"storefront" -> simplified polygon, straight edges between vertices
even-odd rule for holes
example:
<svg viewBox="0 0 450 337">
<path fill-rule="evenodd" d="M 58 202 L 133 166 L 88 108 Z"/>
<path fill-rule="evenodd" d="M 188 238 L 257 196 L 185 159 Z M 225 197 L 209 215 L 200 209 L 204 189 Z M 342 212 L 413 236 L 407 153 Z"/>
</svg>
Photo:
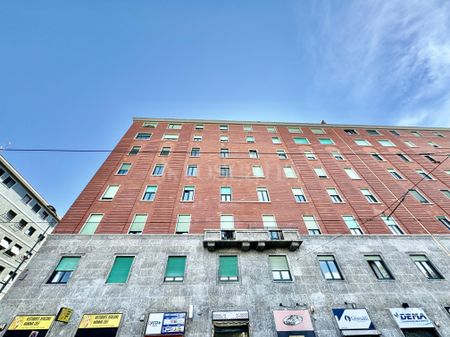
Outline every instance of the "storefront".
<svg viewBox="0 0 450 337">
<path fill-rule="evenodd" d="M 150 313 L 147 322 L 144 336 L 147 337 L 154 336 L 175 337 L 184 336 L 186 327 L 186 322 L 187 312 L 162 312 L 160 313 Z"/>
<path fill-rule="evenodd" d="M 278 337 L 291 337 L 295 336 L 310 337 L 316 337 L 314 330 L 310 314 L 308 310 L 281 310 L 273 312 L 277 334 Z"/>
<path fill-rule="evenodd" d="M 376 329 L 368 314 L 366 309 L 357 309 L 335 308 L 337 309 L 332 309 L 333 313 L 342 336 L 358 336 L 362 337 L 369 336 L 379 336 L 380 332 L 376 330 Z"/>
<path fill-rule="evenodd" d="M 249 315 L 248 311 L 213 311 L 212 315 L 213 331 L 213 337 L 249 337 Z"/>
<path fill-rule="evenodd" d="M 390 311 L 396 323 L 401 330 L 405 337 L 439 337 L 439 336 L 431 319 L 430 319 L 422 308 L 389 308 Z"/>
<path fill-rule="evenodd" d="M 28 316 L 16 316 L 11 323 L 3 337 L 42 337 L 46 336 L 52 325 L 55 319 L 55 316 L 49 315 L 44 316 L 36 315 L 32 315 Z"/>
<path fill-rule="evenodd" d="M 109 313 L 107 314 L 85 314 L 82 318 L 77 331 L 74 337 L 116 337 L 122 318 L 122 313 Z"/>
</svg>

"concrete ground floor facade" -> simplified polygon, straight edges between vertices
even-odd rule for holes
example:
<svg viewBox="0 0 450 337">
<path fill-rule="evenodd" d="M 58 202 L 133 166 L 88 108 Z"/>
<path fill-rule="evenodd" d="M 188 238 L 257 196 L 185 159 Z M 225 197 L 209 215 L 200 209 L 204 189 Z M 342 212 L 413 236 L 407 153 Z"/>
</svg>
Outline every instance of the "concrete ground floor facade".
<svg viewBox="0 0 450 337">
<path fill-rule="evenodd" d="M 72 309 L 73 313 L 68 323 L 52 321 L 47 331 L 25 336 L 71 337 L 87 336 L 89 329 L 81 331 L 80 323 L 89 319 L 88 315 L 102 315 L 97 327 L 87 322 L 84 328 L 94 327 L 91 336 L 143 337 L 146 331 L 151 335 L 156 335 L 148 325 L 151 320 L 163 319 L 161 314 L 167 314 L 168 320 L 183 322 L 184 336 L 193 337 L 232 336 L 247 337 L 301 336 L 298 332 L 280 331 L 276 321 L 280 312 L 304 313 L 300 320 L 308 321 L 312 327 L 304 336 L 334 337 L 346 335 L 368 336 L 372 333 L 390 337 L 415 336 L 450 336 L 450 316 L 446 307 L 450 307 L 450 236 L 394 235 L 380 236 L 323 235 L 301 237 L 301 246 L 295 250 L 279 247 L 245 251 L 237 247 L 208 250 L 204 245 L 204 235 L 51 235 L 16 282 L 0 303 L 0 324 L 5 322 L 7 326 L 0 336 L 20 336 L 10 329 L 15 316 L 55 316 L 63 306 Z M 120 283 L 111 275 L 118 257 L 132 258 L 126 279 Z M 64 257 L 72 257 L 76 261 L 63 283 L 57 282 L 50 284 Z M 184 257 L 183 275 L 177 279 L 168 274 L 170 257 Z M 222 259 L 225 255 L 237 263 L 237 275 L 225 280 Z M 358 314 L 369 316 L 371 328 L 355 330 L 352 321 Z M 346 330 L 335 317 L 341 313 L 350 326 Z M 115 326 L 101 326 L 101 319 L 109 315 Z M 236 323 L 242 327 L 227 334 L 226 329 Z M 163 336 L 177 336 L 166 331 Z M 288 316 L 295 321 L 297 315 Z M 287 326 L 297 324 L 288 321 Z M 413 330 L 400 330 L 405 327 Z"/>
</svg>

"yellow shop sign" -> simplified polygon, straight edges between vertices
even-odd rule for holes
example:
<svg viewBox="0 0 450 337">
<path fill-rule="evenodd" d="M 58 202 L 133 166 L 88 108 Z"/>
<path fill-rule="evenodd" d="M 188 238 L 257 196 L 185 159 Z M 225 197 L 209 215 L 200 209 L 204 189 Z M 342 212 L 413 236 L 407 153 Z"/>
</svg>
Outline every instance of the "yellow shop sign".
<svg viewBox="0 0 450 337">
<path fill-rule="evenodd" d="M 120 325 L 122 314 L 120 313 L 114 313 L 110 314 L 85 314 L 82 318 L 78 329 L 106 328 L 118 328 Z"/>
<path fill-rule="evenodd" d="M 34 315 L 32 316 L 16 316 L 9 326 L 8 330 L 48 330 L 51 326 L 56 316 L 42 316 Z"/>
</svg>

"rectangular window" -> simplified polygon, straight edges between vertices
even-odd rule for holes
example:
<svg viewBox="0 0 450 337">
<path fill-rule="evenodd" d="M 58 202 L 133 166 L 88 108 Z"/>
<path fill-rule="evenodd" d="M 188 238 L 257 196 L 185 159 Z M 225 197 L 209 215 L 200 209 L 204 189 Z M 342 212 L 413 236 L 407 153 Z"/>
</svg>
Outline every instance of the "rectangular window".
<svg viewBox="0 0 450 337">
<path fill-rule="evenodd" d="M 162 164 L 156 164 L 154 167 L 153 171 L 152 172 L 152 176 L 162 176 L 164 171 L 164 165 Z"/>
<path fill-rule="evenodd" d="M 119 185 L 109 185 L 105 191 L 101 198 L 101 200 L 113 200 L 116 194 L 119 189 Z"/>
<path fill-rule="evenodd" d="M 172 141 L 178 141 L 179 137 L 179 134 L 164 134 L 162 138 L 163 140 Z"/>
<path fill-rule="evenodd" d="M 33 236 L 33 235 L 36 231 L 37 230 L 33 227 L 31 226 L 23 233 L 26 235 L 30 237 Z M 23 221 L 22 219 L 21 221 Z"/>
<path fill-rule="evenodd" d="M 230 175 L 230 167 L 228 166 L 222 166 L 224 165 L 220 166 L 220 176 L 223 177 L 229 177 Z"/>
<path fill-rule="evenodd" d="M 126 175 L 129 171 L 131 167 L 131 163 L 122 163 L 122 164 L 118 171 L 117 172 L 118 175 Z"/>
<path fill-rule="evenodd" d="M 287 166 L 283 168 L 284 173 L 287 179 L 288 178 L 295 178 L 297 177 L 292 167 L 288 166 Z"/>
<path fill-rule="evenodd" d="M 430 162 L 435 163 L 441 163 L 435 159 L 430 155 L 424 155 L 424 157 L 430 161 Z"/>
<path fill-rule="evenodd" d="M 422 204 L 429 204 L 429 202 L 421 193 L 414 189 L 410 189 L 409 191 L 414 197 L 415 198 Z"/>
<path fill-rule="evenodd" d="M 437 132 L 432 132 L 433 135 L 437 137 L 443 138 L 445 136 L 441 133 Z"/>
<path fill-rule="evenodd" d="M 220 151 L 220 157 L 223 158 L 228 158 L 230 153 L 229 154 L 229 149 L 223 148 Z"/>
<path fill-rule="evenodd" d="M 45 211 L 44 210 L 41 214 L 41 218 L 44 220 L 46 220 L 48 218 L 49 214 Z"/>
<path fill-rule="evenodd" d="M 418 268 L 426 278 L 431 279 L 443 279 L 443 277 L 439 272 L 428 259 L 425 255 L 413 254 L 410 255 L 410 256 Z"/>
<path fill-rule="evenodd" d="M 446 197 L 450 199 L 450 190 L 441 190 L 441 191 Z"/>
<path fill-rule="evenodd" d="M 272 137 L 272 143 L 275 144 L 281 144 L 281 141 L 279 137 Z"/>
<path fill-rule="evenodd" d="M 26 226 L 28 223 L 28 222 L 22 219 L 21 219 L 17 225 L 16 225 L 19 230 L 23 230 Z"/>
<path fill-rule="evenodd" d="M 387 170 L 391 175 L 394 179 L 399 180 L 403 180 L 403 178 L 398 172 L 393 169 L 387 169 Z"/>
<path fill-rule="evenodd" d="M 199 142 L 202 141 L 202 136 L 200 135 L 194 135 L 193 137 L 193 141 L 195 142 Z"/>
<path fill-rule="evenodd" d="M 300 128 L 296 127 L 288 127 L 288 132 L 291 133 L 302 133 L 302 130 Z"/>
<path fill-rule="evenodd" d="M 182 282 L 184 279 L 186 263 L 186 256 L 169 256 L 168 259 L 164 278 L 164 282 Z"/>
<path fill-rule="evenodd" d="M 249 157 L 253 159 L 258 159 L 259 157 L 257 150 L 249 150 Z"/>
<path fill-rule="evenodd" d="M 379 201 L 377 199 L 369 189 L 360 189 L 361 192 L 369 203 L 378 203 Z"/>
<path fill-rule="evenodd" d="M 292 188 L 292 192 L 294 196 L 295 201 L 298 202 L 305 202 L 307 201 L 304 193 L 302 189 L 303 188 Z"/>
<path fill-rule="evenodd" d="M 392 141 L 388 140 L 378 140 L 379 144 L 383 146 L 384 147 L 394 147 L 396 146 Z"/>
<path fill-rule="evenodd" d="M 264 173 L 262 167 L 263 166 L 252 166 L 252 172 L 254 177 L 264 177 Z"/>
<path fill-rule="evenodd" d="M 357 145 L 362 146 L 369 146 L 373 145 L 368 141 L 363 139 L 356 139 L 354 140 Z"/>
<path fill-rule="evenodd" d="M 135 138 L 137 140 L 150 140 L 152 135 L 151 133 L 138 133 Z"/>
<path fill-rule="evenodd" d="M 171 147 L 162 147 L 160 151 L 160 156 L 169 156 L 169 155 L 171 151 Z"/>
<path fill-rule="evenodd" d="M 195 129 L 198 130 L 203 130 L 204 129 L 204 125 L 202 124 L 196 124 Z"/>
<path fill-rule="evenodd" d="M 333 203 L 343 203 L 343 200 L 335 188 L 327 188 L 327 193 L 329 194 L 330 198 Z"/>
<path fill-rule="evenodd" d="M 194 201 L 195 187 L 196 186 L 185 186 L 182 195 L 182 201 Z"/>
<path fill-rule="evenodd" d="M 424 180 L 434 180 L 434 178 L 428 173 L 427 173 L 423 170 L 416 170 L 416 171 L 423 179 Z"/>
<path fill-rule="evenodd" d="M 220 125 L 219 128 L 219 130 L 224 131 L 228 131 L 229 129 L 228 125 Z"/>
<path fill-rule="evenodd" d="M 232 215 L 221 215 L 220 218 L 220 222 L 221 230 L 234 230 L 234 216 Z"/>
<path fill-rule="evenodd" d="M 191 157 L 199 157 L 200 155 L 200 148 L 192 148 L 191 151 Z"/>
<path fill-rule="evenodd" d="M 304 152 L 305 154 L 305 158 L 306 156 L 307 160 L 316 160 L 317 158 L 313 151 L 306 151 Z"/>
<path fill-rule="evenodd" d="M 81 257 L 62 257 L 60 261 L 47 282 L 47 284 L 67 284 L 72 275 L 77 268 Z"/>
<path fill-rule="evenodd" d="M 376 136 L 381 135 L 378 130 L 373 129 L 370 129 L 366 130 L 368 134 L 372 136 Z"/>
<path fill-rule="evenodd" d="M 326 173 L 322 167 L 317 167 L 315 168 L 314 169 L 314 170 L 316 174 L 319 178 L 326 178 L 328 177 Z"/>
<path fill-rule="evenodd" d="M 263 224 L 264 228 L 274 228 L 278 227 L 277 224 L 275 217 L 272 215 L 262 215 Z"/>
<path fill-rule="evenodd" d="M 253 131 L 253 129 L 251 125 L 244 125 L 243 128 L 244 131 L 248 132 Z"/>
<path fill-rule="evenodd" d="M 319 135 L 326 134 L 325 130 L 321 128 L 312 128 L 310 129 L 313 134 Z"/>
<path fill-rule="evenodd" d="M 411 131 L 410 133 L 417 137 L 422 137 L 422 134 L 417 131 Z"/>
<path fill-rule="evenodd" d="M 412 148 L 417 147 L 413 142 L 409 141 L 404 141 L 404 142 L 407 146 Z"/>
<path fill-rule="evenodd" d="M 128 155 L 136 155 L 140 152 L 141 146 L 133 146 L 129 152 Z"/>
<path fill-rule="evenodd" d="M 257 189 L 257 193 L 258 201 L 261 202 L 270 202 L 269 194 L 267 188 L 262 187 L 258 187 Z"/>
<path fill-rule="evenodd" d="M 311 235 L 320 235 L 321 233 L 320 229 L 316 220 L 314 216 L 304 215 L 303 218 L 303 220 L 308 231 L 308 234 Z"/>
<path fill-rule="evenodd" d="M 176 228 L 176 234 L 180 234 L 189 233 L 191 221 L 191 215 L 178 215 L 177 219 Z"/>
<path fill-rule="evenodd" d="M 28 204 L 30 203 L 32 199 L 30 195 L 26 194 L 22 197 L 22 202 L 26 203 L 24 204 Z"/>
<path fill-rule="evenodd" d="M 266 130 L 267 128 L 267 132 L 272 133 L 276 133 L 277 132 L 276 127 L 267 127 Z"/>
<path fill-rule="evenodd" d="M 171 129 L 182 129 L 182 124 L 168 124 L 168 127 L 166 128 Z"/>
<path fill-rule="evenodd" d="M 345 160 L 344 156 L 338 151 L 334 151 L 333 150 L 332 155 L 335 159 L 335 160 L 340 161 L 341 161 Z"/>
<path fill-rule="evenodd" d="M 381 256 L 377 255 L 365 255 L 365 258 L 378 280 L 391 280 L 394 278 L 393 277 L 386 265 L 382 259 Z"/>
<path fill-rule="evenodd" d="M 35 204 L 34 205 L 31 210 L 35 213 L 38 213 L 41 209 L 42 207 L 37 203 Z"/>
<path fill-rule="evenodd" d="M 352 129 L 344 129 L 344 132 L 348 135 L 357 135 L 358 133 L 356 130 Z"/>
<path fill-rule="evenodd" d="M 9 188 L 13 187 L 16 183 L 16 181 L 11 177 L 10 176 L 6 177 L 3 181 L 3 184 L 8 188 Z"/>
<path fill-rule="evenodd" d="M 371 156 L 377 161 L 384 161 L 384 159 L 380 154 L 376 153 L 372 153 Z"/>
<path fill-rule="evenodd" d="M 219 256 L 219 281 L 224 282 L 234 282 L 238 281 L 239 277 L 238 270 L 238 260 L 237 256 Z"/>
<path fill-rule="evenodd" d="M 4 175 L 3 174 L 7 173 L 6 172 L 3 168 L 0 167 L 0 177 Z"/>
<path fill-rule="evenodd" d="M 157 127 L 157 123 L 155 122 L 144 122 L 142 125 L 143 128 L 155 128 Z"/>
<path fill-rule="evenodd" d="M 394 130 L 390 130 L 390 133 L 396 136 L 400 136 L 400 133 L 398 131 Z"/>
<path fill-rule="evenodd" d="M 356 219 L 352 216 L 342 216 L 343 219 L 345 223 L 349 229 L 352 235 L 362 235 L 363 233 Z"/>
<path fill-rule="evenodd" d="M 273 280 L 279 282 L 288 281 L 292 281 L 292 278 L 291 273 L 289 269 L 288 262 L 286 256 L 272 255 L 270 255 L 269 258 L 270 265 L 272 273 Z"/>
<path fill-rule="evenodd" d="M 389 218 L 385 216 L 381 216 L 381 218 L 383 221 L 388 227 L 393 234 L 398 235 L 403 235 L 404 233 L 403 231 L 398 224 L 395 219 L 391 216 Z"/>
<path fill-rule="evenodd" d="M 351 168 L 344 168 L 344 170 L 349 177 L 351 179 L 355 179 L 353 180 L 360 179 L 361 179 L 357 173 Z"/>
<path fill-rule="evenodd" d="M 197 165 L 188 165 L 186 175 L 189 176 L 197 176 Z"/>
<path fill-rule="evenodd" d="M 441 146 L 434 142 L 428 142 L 428 146 L 429 145 L 435 148 L 440 148 Z"/>
<path fill-rule="evenodd" d="M 136 214 L 134 217 L 134 218 L 129 229 L 128 234 L 142 234 L 143 231 L 146 223 L 147 221 L 148 215 L 146 214 Z"/>
<path fill-rule="evenodd" d="M 438 221 L 442 224 L 448 229 L 450 230 L 450 220 L 445 216 L 438 216 L 436 217 Z"/>
<path fill-rule="evenodd" d="M 103 217 L 103 214 L 90 214 L 83 227 L 80 231 L 80 235 L 81 234 L 91 235 L 94 234 Z"/>
<path fill-rule="evenodd" d="M 112 284 L 117 283 L 127 283 L 132 265 L 134 260 L 134 256 L 116 256 L 112 267 L 108 277 L 106 283 Z"/>
<path fill-rule="evenodd" d="M 330 138 L 319 138 L 319 140 L 320 144 L 325 145 L 331 145 L 335 144 L 333 140 Z"/>
<path fill-rule="evenodd" d="M 221 135 L 220 138 L 220 142 L 227 142 L 229 141 L 229 137 L 226 135 Z"/>
<path fill-rule="evenodd" d="M 397 153 L 397 156 L 404 162 L 411 162 L 410 158 L 406 155 L 401 153 Z"/>
<path fill-rule="evenodd" d="M 9 210 L 5 215 L 6 220 L 9 221 L 13 220 L 17 215 L 17 213 L 12 210 Z"/>
<path fill-rule="evenodd" d="M 293 140 L 295 144 L 304 145 L 310 144 L 309 140 L 307 138 L 303 137 L 294 137 Z"/>
<path fill-rule="evenodd" d="M 254 136 L 246 136 L 246 142 L 249 143 L 255 143 L 255 139 Z"/>
<path fill-rule="evenodd" d="M 343 280 L 343 277 L 338 266 L 334 257 L 335 256 L 327 255 L 320 255 L 322 256 L 318 256 L 320 269 L 322 274 L 326 280 Z"/>
<path fill-rule="evenodd" d="M 221 201 L 226 202 L 231 202 L 232 198 L 232 191 L 231 187 L 221 187 L 220 189 L 220 193 Z"/>
<path fill-rule="evenodd" d="M 144 201 L 153 201 L 155 197 L 157 189 L 157 186 L 151 185 L 147 185 L 147 186 L 142 199 Z"/>
<path fill-rule="evenodd" d="M 288 158 L 286 152 L 283 150 L 277 150 L 277 154 L 278 158 L 283 160 Z"/>
</svg>

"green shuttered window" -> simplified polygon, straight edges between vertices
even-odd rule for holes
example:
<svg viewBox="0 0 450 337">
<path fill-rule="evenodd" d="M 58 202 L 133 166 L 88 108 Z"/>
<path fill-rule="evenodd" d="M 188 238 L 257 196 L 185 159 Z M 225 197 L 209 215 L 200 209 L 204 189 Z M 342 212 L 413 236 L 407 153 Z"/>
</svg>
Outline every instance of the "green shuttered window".
<svg viewBox="0 0 450 337">
<path fill-rule="evenodd" d="M 80 258 L 81 257 L 62 257 L 47 283 L 50 284 L 66 284 L 69 280 L 74 272 L 77 268 Z"/>
<path fill-rule="evenodd" d="M 107 280 L 106 283 L 126 283 L 128 279 L 129 273 L 134 260 L 134 256 L 116 256 L 115 260 Z"/>
<path fill-rule="evenodd" d="M 147 220 L 147 214 L 136 214 L 129 230 L 129 234 L 142 234 L 143 231 Z"/>
<path fill-rule="evenodd" d="M 164 281 L 167 282 L 182 282 L 184 279 L 185 268 L 186 262 L 186 257 L 184 256 L 170 256 L 168 259 L 165 275 Z"/>
<path fill-rule="evenodd" d="M 239 276 L 238 275 L 238 260 L 237 256 L 220 256 L 219 259 L 219 280 L 222 281 L 229 282 L 238 281 Z"/>
<path fill-rule="evenodd" d="M 60 261 L 57 267 L 56 266 L 56 271 L 72 271 L 76 270 L 77 267 L 80 259 L 80 257 L 63 257 Z"/>
<path fill-rule="evenodd" d="M 103 214 L 91 214 L 87 220 L 85 224 L 82 229 L 81 228 L 80 234 L 85 234 L 89 235 L 94 234 L 97 228 L 103 217 Z"/>
</svg>

